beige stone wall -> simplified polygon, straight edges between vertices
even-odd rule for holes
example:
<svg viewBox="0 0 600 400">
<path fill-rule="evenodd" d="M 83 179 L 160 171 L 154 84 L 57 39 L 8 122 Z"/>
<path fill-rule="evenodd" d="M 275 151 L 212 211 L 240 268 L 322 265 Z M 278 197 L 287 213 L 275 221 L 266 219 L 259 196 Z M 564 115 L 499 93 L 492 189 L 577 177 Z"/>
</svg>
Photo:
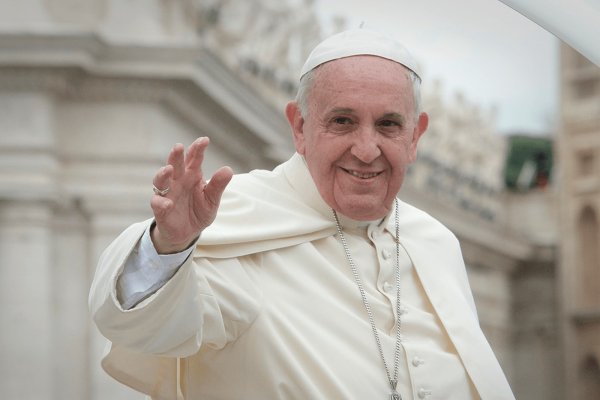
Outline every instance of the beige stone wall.
<svg viewBox="0 0 600 400">
<path fill-rule="evenodd" d="M 600 206 L 600 68 L 564 44 L 561 48 L 561 106 L 562 126 L 559 145 L 561 194 L 561 229 L 560 246 L 561 250 L 560 271 L 562 322 L 566 360 L 566 376 L 569 400 L 600 398 Z"/>
<path fill-rule="evenodd" d="M 201 135 L 212 136 L 211 150 L 205 162 L 209 174 L 225 163 L 240 172 L 259 167 L 271 167 L 292 153 L 284 116 L 261 99 L 200 44 L 193 24 L 186 20 L 187 1 L 42 1 L 26 0 L 18 2 L 0 1 L 0 227 L 0 397 L 8 399 L 138 399 L 142 397 L 108 377 L 99 366 L 106 343 L 91 323 L 87 309 L 87 295 L 98 257 L 107 244 L 129 223 L 150 217 L 151 179 L 175 141 L 188 144 Z"/>
</svg>

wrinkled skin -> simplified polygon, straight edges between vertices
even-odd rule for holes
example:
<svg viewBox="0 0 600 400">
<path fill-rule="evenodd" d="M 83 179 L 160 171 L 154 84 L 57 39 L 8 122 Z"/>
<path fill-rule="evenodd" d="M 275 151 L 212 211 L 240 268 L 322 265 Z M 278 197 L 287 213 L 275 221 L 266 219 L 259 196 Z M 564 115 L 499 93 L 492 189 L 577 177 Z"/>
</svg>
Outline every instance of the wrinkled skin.
<svg viewBox="0 0 600 400">
<path fill-rule="evenodd" d="M 415 160 L 418 140 L 427 128 L 428 118 L 424 112 L 416 116 L 411 83 L 405 67 L 390 60 L 373 56 L 355 56 L 328 62 L 315 71 L 316 75 L 308 96 L 307 118 L 303 117 L 297 104 L 293 101 L 286 106 L 286 115 L 293 131 L 296 150 L 305 157 L 309 170 L 320 194 L 327 204 L 339 213 L 356 220 L 373 220 L 383 217 L 390 212 L 394 199 L 402 184 L 408 165 Z"/>
</svg>

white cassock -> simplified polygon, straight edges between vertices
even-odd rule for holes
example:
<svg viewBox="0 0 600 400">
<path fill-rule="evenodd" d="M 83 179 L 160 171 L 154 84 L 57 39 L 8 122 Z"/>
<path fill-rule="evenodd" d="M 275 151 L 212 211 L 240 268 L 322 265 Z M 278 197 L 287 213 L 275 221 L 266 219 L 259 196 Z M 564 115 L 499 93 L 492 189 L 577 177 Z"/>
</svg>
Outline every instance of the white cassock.
<svg viewBox="0 0 600 400">
<path fill-rule="evenodd" d="M 204 231 L 191 257 L 162 288 L 132 309 L 124 310 L 117 299 L 116 283 L 126 261 L 151 221 L 131 225 L 102 254 L 90 294 L 90 309 L 101 332 L 113 343 L 102 364 L 106 371 L 116 379 L 156 399 L 389 399 L 389 384 L 361 298 L 339 240 L 332 211 L 320 197 L 301 156 L 297 154 L 273 171 L 257 171 L 235 176 L 225 192 L 216 222 Z M 424 212 L 399 201 L 401 292 L 400 325 L 402 340 L 398 389 L 403 399 L 486 400 L 515 399 L 505 377 L 479 325 L 458 241 L 445 227 Z M 342 218 L 343 231 L 366 290 L 388 365 L 393 365 L 396 324 L 394 266 L 396 261 L 395 218 L 390 214 L 383 220 L 361 223 Z"/>
</svg>

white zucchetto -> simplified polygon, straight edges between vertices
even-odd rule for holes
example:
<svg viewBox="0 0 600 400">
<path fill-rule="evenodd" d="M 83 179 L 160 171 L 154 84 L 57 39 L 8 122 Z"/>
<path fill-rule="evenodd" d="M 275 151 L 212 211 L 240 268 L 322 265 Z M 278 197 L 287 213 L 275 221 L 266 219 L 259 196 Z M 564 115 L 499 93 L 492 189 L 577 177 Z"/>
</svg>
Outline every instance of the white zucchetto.
<svg viewBox="0 0 600 400">
<path fill-rule="evenodd" d="M 300 77 L 321 64 L 337 59 L 353 56 L 362 55 L 372 55 L 382 57 L 399 63 L 411 70 L 420 78 L 417 62 L 414 58 L 402 44 L 389 36 L 384 34 L 366 29 L 359 28 L 343 31 L 327 38 L 317 45 L 311 52 L 301 70 Z"/>
</svg>

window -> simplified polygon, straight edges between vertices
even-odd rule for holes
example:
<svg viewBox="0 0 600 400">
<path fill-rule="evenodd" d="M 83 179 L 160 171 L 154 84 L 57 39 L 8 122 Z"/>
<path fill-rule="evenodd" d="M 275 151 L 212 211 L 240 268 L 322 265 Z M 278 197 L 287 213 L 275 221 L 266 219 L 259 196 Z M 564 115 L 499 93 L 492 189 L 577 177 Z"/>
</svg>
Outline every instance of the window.
<svg viewBox="0 0 600 400">
<path fill-rule="evenodd" d="M 595 169 L 595 157 L 593 151 L 586 151 L 578 154 L 578 174 L 581 176 L 588 176 L 593 174 Z"/>
<path fill-rule="evenodd" d="M 579 261 L 581 284 L 581 305 L 585 308 L 600 308 L 600 270 L 599 241 L 600 239 L 597 214 L 591 206 L 586 206 L 581 212 L 578 223 L 578 238 L 580 249 L 580 257 Z"/>
</svg>

